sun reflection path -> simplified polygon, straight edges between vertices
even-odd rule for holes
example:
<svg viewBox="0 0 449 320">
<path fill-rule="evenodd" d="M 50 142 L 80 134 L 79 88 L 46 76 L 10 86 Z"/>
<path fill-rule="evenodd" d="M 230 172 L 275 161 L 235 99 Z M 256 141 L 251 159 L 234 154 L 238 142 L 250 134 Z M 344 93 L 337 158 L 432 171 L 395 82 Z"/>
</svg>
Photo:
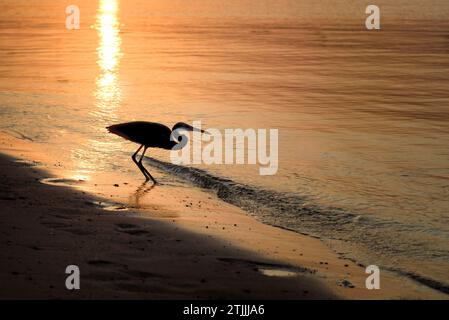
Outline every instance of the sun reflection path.
<svg viewBox="0 0 449 320">
<path fill-rule="evenodd" d="M 97 49 L 98 58 L 97 63 L 100 69 L 100 73 L 96 80 L 96 87 L 95 96 L 97 100 L 97 108 L 94 113 L 101 124 L 109 124 L 116 119 L 115 111 L 119 105 L 121 100 L 121 92 L 118 77 L 118 72 L 121 56 L 122 56 L 121 49 L 120 24 L 118 16 L 119 5 L 117 0 L 100 0 L 99 7 L 97 15 L 96 28 L 99 38 L 99 45 Z"/>
<path fill-rule="evenodd" d="M 121 101 L 121 91 L 119 81 L 119 70 L 120 60 L 122 56 L 121 47 L 120 24 L 118 15 L 119 13 L 119 0 L 100 0 L 94 27 L 98 34 L 97 61 L 99 71 L 93 92 L 96 107 L 90 111 L 90 116 L 94 119 L 91 137 L 79 148 L 72 151 L 72 158 L 76 167 L 74 177 L 82 177 L 83 180 L 91 180 L 93 172 L 98 175 L 101 172 L 106 172 L 114 166 L 111 156 L 121 149 L 120 147 L 121 143 L 114 142 L 113 140 L 108 138 L 105 127 L 117 122 L 117 117 L 116 112 L 120 105 Z"/>
</svg>

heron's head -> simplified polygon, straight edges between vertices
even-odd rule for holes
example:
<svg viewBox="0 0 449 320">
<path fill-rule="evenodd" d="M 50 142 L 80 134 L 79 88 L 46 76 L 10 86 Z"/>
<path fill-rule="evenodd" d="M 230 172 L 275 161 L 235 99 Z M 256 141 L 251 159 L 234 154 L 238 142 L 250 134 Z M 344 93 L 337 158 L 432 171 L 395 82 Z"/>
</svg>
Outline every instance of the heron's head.
<svg viewBox="0 0 449 320">
<path fill-rule="evenodd" d="M 173 126 L 172 131 L 174 131 L 178 129 L 183 129 L 189 131 L 199 132 L 203 133 L 207 133 L 207 131 L 201 129 L 195 128 L 192 126 L 186 123 L 182 122 L 178 122 Z"/>
<path fill-rule="evenodd" d="M 184 134 L 183 135 L 183 130 L 188 131 L 204 133 L 209 134 L 207 131 L 197 128 L 194 127 L 186 123 L 182 122 L 178 122 L 173 126 L 172 130 L 171 139 L 172 143 L 174 143 L 173 147 L 177 149 L 181 149 L 182 148 L 186 145 L 188 141 L 188 137 Z"/>
</svg>

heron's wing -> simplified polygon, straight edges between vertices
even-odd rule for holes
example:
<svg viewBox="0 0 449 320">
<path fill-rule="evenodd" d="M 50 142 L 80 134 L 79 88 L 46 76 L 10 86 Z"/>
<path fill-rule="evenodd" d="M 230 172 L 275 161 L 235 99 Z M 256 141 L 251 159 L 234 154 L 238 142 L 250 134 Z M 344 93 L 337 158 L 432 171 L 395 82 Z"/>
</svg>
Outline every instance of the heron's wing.
<svg viewBox="0 0 449 320">
<path fill-rule="evenodd" d="M 139 121 L 117 124 L 107 127 L 108 131 L 115 134 L 120 136 L 127 140 L 131 141 L 151 147 L 160 147 L 164 146 L 170 140 L 171 130 L 166 126 L 160 123 Z"/>
</svg>

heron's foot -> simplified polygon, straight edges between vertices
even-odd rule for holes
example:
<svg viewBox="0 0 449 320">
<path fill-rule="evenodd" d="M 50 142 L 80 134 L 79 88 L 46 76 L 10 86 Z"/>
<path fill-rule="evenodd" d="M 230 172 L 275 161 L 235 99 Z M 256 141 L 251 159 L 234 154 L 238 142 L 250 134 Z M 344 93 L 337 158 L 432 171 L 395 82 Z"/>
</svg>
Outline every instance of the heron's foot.
<svg viewBox="0 0 449 320">
<path fill-rule="evenodd" d="M 145 180 L 144 184 L 148 183 L 151 179 L 152 183 L 153 181 L 153 185 L 161 185 L 161 183 L 160 183 L 154 179 L 149 177 L 145 176 Z"/>
</svg>

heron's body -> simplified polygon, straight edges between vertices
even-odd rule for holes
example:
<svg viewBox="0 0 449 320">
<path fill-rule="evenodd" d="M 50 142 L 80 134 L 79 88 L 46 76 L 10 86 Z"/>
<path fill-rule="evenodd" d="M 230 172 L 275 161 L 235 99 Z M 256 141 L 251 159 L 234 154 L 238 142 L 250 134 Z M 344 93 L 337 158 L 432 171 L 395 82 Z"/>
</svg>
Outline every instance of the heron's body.
<svg viewBox="0 0 449 320">
<path fill-rule="evenodd" d="M 180 142 L 176 141 L 172 141 L 171 137 L 172 131 L 181 128 L 193 131 L 195 130 L 205 132 L 202 130 L 196 129 L 186 123 L 180 122 L 174 125 L 172 130 L 164 125 L 159 123 L 140 121 L 134 121 L 125 123 L 117 124 L 107 127 L 108 131 L 117 135 L 127 140 L 140 144 L 140 146 L 137 151 L 133 154 L 132 159 L 138 167 L 145 177 L 147 181 L 150 179 L 156 184 L 156 181 L 142 164 L 142 161 L 146 151 L 149 148 L 160 148 L 170 150 Z M 143 147 L 144 149 L 139 161 L 136 160 L 136 156 Z"/>
<path fill-rule="evenodd" d="M 107 128 L 110 132 L 120 136 L 130 141 L 137 143 L 146 147 L 159 148 L 170 150 L 177 143 L 170 140 L 172 130 L 163 124 L 151 122 L 139 121 L 135 121 L 109 126 Z"/>
</svg>

